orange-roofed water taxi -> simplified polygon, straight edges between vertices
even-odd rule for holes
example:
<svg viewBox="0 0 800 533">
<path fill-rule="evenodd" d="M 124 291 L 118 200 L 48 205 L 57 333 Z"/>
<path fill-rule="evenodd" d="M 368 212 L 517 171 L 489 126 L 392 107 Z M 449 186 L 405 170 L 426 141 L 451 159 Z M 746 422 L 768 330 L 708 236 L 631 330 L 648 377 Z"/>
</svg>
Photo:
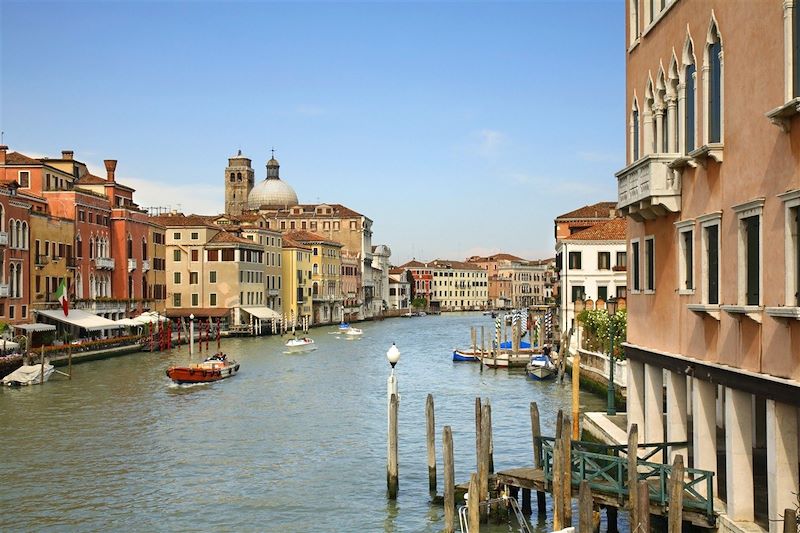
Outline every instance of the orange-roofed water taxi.
<svg viewBox="0 0 800 533">
<path fill-rule="evenodd" d="M 201 363 L 184 366 L 172 366 L 167 369 L 166 375 L 176 383 L 199 383 L 216 381 L 233 376 L 237 373 L 240 367 L 239 363 L 233 360 L 228 360 L 226 355 L 220 352 L 209 357 Z"/>
</svg>

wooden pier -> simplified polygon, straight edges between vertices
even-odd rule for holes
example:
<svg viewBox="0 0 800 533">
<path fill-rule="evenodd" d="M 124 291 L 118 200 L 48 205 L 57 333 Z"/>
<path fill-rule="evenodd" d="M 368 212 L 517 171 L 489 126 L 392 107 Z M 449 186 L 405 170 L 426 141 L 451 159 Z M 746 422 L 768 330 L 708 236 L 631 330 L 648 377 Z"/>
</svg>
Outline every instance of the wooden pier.
<svg viewBox="0 0 800 533">
<path fill-rule="evenodd" d="M 570 419 L 559 411 L 555 438 L 540 435 L 538 405 L 531 403 L 531 428 L 533 445 L 532 464 L 495 471 L 492 459 L 491 407 L 487 401 L 476 398 L 476 434 L 477 468 L 471 482 L 458 485 L 452 490 L 444 484 L 444 506 L 454 506 L 468 490 L 471 501 L 477 500 L 480 510 L 480 521 L 484 522 L 491 511 L 485 504 L 505 495 L 515 499 L 522 492 L 522 513 L 531 514 L 531 491 L 537 492 L 537 508 L 540 515 L 547 512 L 545 493 L 552 493 L 553 526 L 556 530 L 572 526 L 572 498 L 581 497 L 579 513 L 584 532 L 589 526 L 587 520 L 597 523 L 597 516 L 587 509 L 606 508 L 610 532 L 615 532 L 617 512 L 621 509 L 631 511 L 631 530 L 649 531 L 650 515 L 666 517 L 670 533 L 681 532 L 683 522 L 710 529 L 716 527 L 716 515 L 713 507 L 714 495 L 713 472 L 683 467 L 683 455 L 669 453 L 687 447 L 687 442 L 671 442 L 638 444 L 637 426 L 632 427 L 628 445 L 608 445 L 571 439 Z M 452 441 L 445 455 L 445 472 L 452 471 Z M 451 513 L 446 513 L 445 531 L 455 531 Z M 477 523 L 470 519 L 469 532 L 477 531 Z M 666 462 L 669 455 L 676 455 L 672 465 Z M 477 489 L 477 496 L 470 491 L 470 483 Z M 452 432 L 447 425 L 444 435 L 449 436 Z"/>
</svg>

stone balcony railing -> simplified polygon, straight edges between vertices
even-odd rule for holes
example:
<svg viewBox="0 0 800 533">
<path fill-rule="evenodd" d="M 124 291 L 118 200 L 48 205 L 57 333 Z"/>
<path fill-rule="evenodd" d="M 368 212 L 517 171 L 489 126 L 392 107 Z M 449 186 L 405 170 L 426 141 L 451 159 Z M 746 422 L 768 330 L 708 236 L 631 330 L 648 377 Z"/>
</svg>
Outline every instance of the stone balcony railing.
<svg viewBox="0 0 800 533">
<path fill-rule="evenodd" d="M 272 288 L 267 291 L 269 296 L 279 296 L 281 292 L 280 289 Z"/>
<path fill-rule="evenodd" d="M 127 264 L 128 272 L 132 272 L 137 269 L 136 268 L 137 266 L 137 262 L 135 258 L 130 258 L 127 260 Z"/>
<path fill-rule="evenodd" d="M 7 246 L 8 244 L 8 233 L 4 231 L 0 233 L 0 246 Z"/>
<path fill-rule="evenodd" d="M 95 263 L 95 267 L 99 269 L 103 269 L 112 270 L 115 268 L 115 259 L 107 257 L 97 257 L 94 259 Z"/>
<path fill-rule="evenodd" d="M 150 260 L 146 259 L 143 259 L 142 262 L 142 266 L 141 268 L 142 272 L 146 272 L 150 270 L 151 266 L 150 264 Z"/>
<path fill-rule="evenodd" d="M 0 297 L 4 297 L 2 298 L 8 297 L 10 293 L 9 286 L 8 284 L 0 284 Z"/>
<path fill-rule="evenodd" d="M 670 163 L 680 156 L 676 154 L 649 154 L 615 174 L 618 179 L 618 208 L 622 215 L 626 215 L 638 221 L 657 218 L 670 212 L 675 213 L 681 210 L 681 183 L 680 172 L 669 167 Z"/>
</svg>

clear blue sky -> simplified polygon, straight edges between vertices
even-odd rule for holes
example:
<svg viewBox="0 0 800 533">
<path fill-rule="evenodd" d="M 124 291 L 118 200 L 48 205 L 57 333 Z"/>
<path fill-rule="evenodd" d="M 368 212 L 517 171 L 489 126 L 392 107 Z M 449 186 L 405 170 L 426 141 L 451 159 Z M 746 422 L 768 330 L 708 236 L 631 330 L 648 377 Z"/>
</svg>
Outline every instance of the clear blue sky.
<svg viewBox="0 0 800 533">
<path fill-rule="evenodd" d="M 374 244 L 389 244 L 396 265 L 412 257 L 461 259 L 470 254 L 504 251 L 536 259 L 553 254 L 553 217 L 585 204 L 617 198 L 614 172 L 624 166 L 624 7 L 622 1 L 566 2 L 184 2 L 10 2 L 2 0 L 2 113 L 0 123 L 10 149 L 36 156 L 56 156 L 66 148 L 99 171 L 105 158 L 119 159 L 118 180 L 136 188 L 139 205 L 179 206 L 184 212 L 213 213 L 223 209 L 223 174 L 228 158 L 239 149 L 253 159 L 257 181 L 263 180 L 271 146 L 281 163 L 281 177 L 293 186 L 302 202 L 342 203 L 374 219 Z"/>
</svg>

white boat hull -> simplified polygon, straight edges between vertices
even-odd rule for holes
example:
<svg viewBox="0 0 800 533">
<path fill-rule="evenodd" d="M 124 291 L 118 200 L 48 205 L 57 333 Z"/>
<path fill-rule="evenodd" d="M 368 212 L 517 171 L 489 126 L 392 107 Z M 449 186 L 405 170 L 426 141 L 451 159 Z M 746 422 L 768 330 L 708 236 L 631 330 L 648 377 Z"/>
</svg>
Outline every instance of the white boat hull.
<svg viewBox="0 0 800 533">
<path fill-rule="evenodd" d="M 40 384 L 47 381 L 54 372 L 54 366 L 49 364 L 44 364 L 44 375 L 42 375 L 42 364 L 35 365 L 24 365 L 6 376 L 2 380 L 3 385 L 12 386 L 22 386 Z"/>
</svg>

